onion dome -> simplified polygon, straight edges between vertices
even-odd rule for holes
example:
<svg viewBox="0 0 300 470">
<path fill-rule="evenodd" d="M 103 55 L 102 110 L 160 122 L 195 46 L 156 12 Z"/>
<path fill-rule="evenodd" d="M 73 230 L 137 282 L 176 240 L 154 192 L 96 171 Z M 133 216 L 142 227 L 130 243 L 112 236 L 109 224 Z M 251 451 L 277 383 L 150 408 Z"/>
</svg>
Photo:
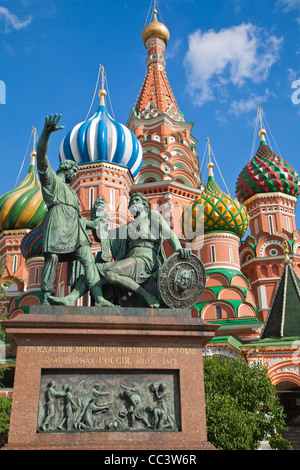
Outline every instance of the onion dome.
<svg viewBox="0 0 300 470">
<path fill-rule="evenodd" d="M 142 165 L 142 148 L 140 143 L 133 133 L 125 126 L 115 121 L 108 113 L 106 108 L 104 99 L 107 92 L 103 89 L 99 93 L 101 100 L 97 112 L 89 119 L 76 125 L 66 136 L 63 140 L 60 147 L 60 160 L 74 160 L 78 165 L 83 164 L 97 162 L 108 162 L 128 168 L 131 172 L 134 179 L 139 172 Z"/>
<path fill-rule="evenodd" d="M 142 39 L 145 45 L 149 38 L 156 37 L 158 37 L 164 40 L 166 44 L 167 44 L 170 38 L 170 34 L 168 29 L 164 24 L 159 22 L 157 19 L 157 11 L 158 10 L 154 9 L 153 14 L 154 18 L 152 22 L 147 25 L 144 29 L 142 33 Z"/>
<path fill-rule="evenodd" d="M 184 216 L 183 229 L 185 237 L 189 239 L 193 239 L 200 234 L 200 230 L 205 233 L 216 232 L 230 232 L 242 238 L 248 229 L 249 225 L 249 216 L 244 206 L 239 201 L 224 193 L 219 187 L 215 180 L 213 173 L 213 164 L 210 160 L 208 165 L 209 171 L 208 181 L 203 193 L 190 203 Z"/>
<path fill-rule="evenodd" d="M 0 199 L 0 230 L 27 229 L 31 229 L 40 224 L 44 217 L 47 209 L 42 195 L 40 183 L 37 176 L 35 160 L 36 158 L 36 153 L 34 150 L 31 154 L 31 161 L 28 172 L 24 179 L 17 187 L 5 194 Z"/>
<path fill-rule="evenodd" d="M 259 132 L 261 139 L 259 148 L 254 156 L 241 172 L 238 178 L 236 186 L 236 194 L 239 200 L 243 202 L 257 194 L 265 193 L 280 192 L 298 198 L 300 194 L 299 179 L 299 175 L 295 172 L 294 168 L 281 158 L 275 154 L 267 144 L 265 138 L 266 131 L 262 128 Z"/>
<path fill-rule="evenodd" d="M 26 260 L 32 258 L 32 257 L 43 256 L 43 229 L 44 219 L 42 223 L 26 234 L 23 238 L 21 244 L 21 252 L 23 256 Z"/>
</svg>

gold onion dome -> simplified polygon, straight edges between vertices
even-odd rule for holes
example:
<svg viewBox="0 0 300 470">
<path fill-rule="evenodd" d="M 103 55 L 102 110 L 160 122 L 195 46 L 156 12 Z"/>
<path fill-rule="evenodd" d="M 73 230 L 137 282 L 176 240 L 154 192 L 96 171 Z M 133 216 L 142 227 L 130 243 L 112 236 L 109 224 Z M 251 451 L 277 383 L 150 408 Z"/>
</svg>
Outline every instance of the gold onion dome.
<svg viewBox="0 0 300 470">
<path fill-rule="evenodd" d="M 164 24 L 159 22 L 157 19 L 157 11 L 158 10 L 154 9 L 153 14 L 154 18 L 152 22 L 147 25 L 144 29 L 142 34 L 142 38 L 145 45 L 149 38 L 156 37 L 158 37 L 164 40 L 166 44 L 167 44 L 170 38 L 170 34 L 168 29 Z"/>
<path fill-rule="evenodd" d="M 46 213 L 47 208 L 43 199 L 41 189 L 36 170 L 36 153 L 34 149 L 31 153 L 31 161 L 28 172 L 22 182 L 12 190 L 0 197 L 0 231 L 19 229 L 33 229 L 41 223 Z"/>
<path fill-rule="evenodd" d="M 209 171 L 209 175 L 207 184 L 202 194 L 188 205 L 184 213 L 183 224 L 183 234 L 187 239 L 192 240 L 204 233 L 217 232 L 230 232 L 242 238 L 248 229 L 249 225 L 249 216 L 244 206 L 239 201 L 224 193 L 219 187 L 215 180 L 213 172 L 213 164 L 210 160 L 208 164 Z"/>
</svg>

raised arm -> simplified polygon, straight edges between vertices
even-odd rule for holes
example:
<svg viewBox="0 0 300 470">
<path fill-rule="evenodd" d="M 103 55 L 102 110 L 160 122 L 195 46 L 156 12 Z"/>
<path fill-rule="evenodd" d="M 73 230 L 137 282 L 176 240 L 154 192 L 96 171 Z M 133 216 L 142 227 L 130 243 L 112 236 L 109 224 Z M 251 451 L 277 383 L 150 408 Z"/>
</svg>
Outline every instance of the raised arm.
<svg viewBox="0 0 300 470">
<path fill-rule="evenodd" d="M 44 128 L 40 137 L 37 144 L 37 164 L 38 170 L 45 171 L 48 163 L 47 157 L 46 159 L 49 143 L 49 139 L 52 132 L 55 132 L 64 128 L 63 126 L 58 127 L 58 123 L 61 117 L 61 115 L 54 114 L 56 115 L 50 115 L 50 118 L 46 117 L 45 120 Z"/>
</svg>

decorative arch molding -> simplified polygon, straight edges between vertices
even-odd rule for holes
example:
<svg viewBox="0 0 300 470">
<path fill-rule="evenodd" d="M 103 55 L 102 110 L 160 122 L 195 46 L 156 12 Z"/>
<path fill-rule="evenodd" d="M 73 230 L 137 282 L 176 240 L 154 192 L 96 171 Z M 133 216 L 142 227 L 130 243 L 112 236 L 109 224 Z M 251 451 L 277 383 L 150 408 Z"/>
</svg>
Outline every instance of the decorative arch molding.
<svg viewBox="0 0 300 470">
<path fill-rule="evenodd" d="M 248 302 L 243 302 L 238 308 L 238 312 L 237 314 L 239 318 L 246 317 L 256 317 L 256 313 L 254 308 L 253 305 L 246 303 Z"/>
<path fill-rule="evenodd" d="M 208 289 L 206 288 L 200 300 L 202 302 L 207 302 L 216 301 L 217 299 L 216 294 L 210 289 Z"/>
<path fill-rule="evenodd" d="M 225 301 L 226 300 L 217 300 L 213 302 L 211 302 L 204 307 L 201 312 L 201 317 L 204 321 L 209 309 L 211 309 L 211 307 L 215 307 L 219 306 L 224 308 L 226 312 L 227 311 L 230 314 L 223 318 L 221 319 L 236 318 L 236 313 L 234 308 L 230 303 Z"/>
<path fill-rule="evenodd" d="M 240 261 L 241 265 L 250 260 L 250 259 L 245 259 L 250 255 L 251 255 L 251 259 L 254 258 L 255 257 L 255 253 L 253 248 L 249 246 L 245 247 L 240 251 Z"/>
<path fill-rule="evenodd" d="M 264 257 L 264 254 L 267 247 L 273 245 L 279 246 L 284 250 L 283 242 L 279 241 L 280 240 L 271 239 L 266 242 L 260 247 L 259 254 L 260 257 Z"/>
<path fill-rule="evenodd" d="M 19 309 L 16 309 L 11 312 L 10 313 L 8 317 L 9 320 L 16 318 L 19 315 L 24 314 L 24 312 L 21 308 L 17 308 Z"/>
<path fill-rule="evenodd" d="M 241 291 L 238 287 L 230 286 L 229 287 L 225 287 L 220 291 L 218 296 L 218 300 L 239 300 L 243 301 L 245 300 L 245 296 L 242 290 Z"/>
<path fill-rule="evenodd" d="M 297 249 L 300 248 L 300 241 L 298 241 L 294 243 L 293 249 L 293 253 L 296 254 Z"/>
<path fill-rule="evenodd" d="M 20 308 L 27 307 L 33 305 L 40 305 L 40 299 L 38 295 L 34 294 L 25 294 L 20 300 L 18 304 L 18 309 Z"/>
<path fill-rule="evenodd" d="M 181 158 L 176 157 L 172 157 L 170 160 L 170 164 L 171 162 L 175 170 L 182 170 L 190 172 L 194 172 L 195 170 L 188 160 L 184 160 Z"/>
<path fill-rule="evenodd" d="M 159 155 L 155 154 L 147 154 L 144 158 L 142 168 L 146 168 L 154 166 L 159 168 L 161 164 L 161 158 Z"/>
<path fill-rule="evenodd" d="M 149 132 L 145 137 L 146 138 L 142 141 L 141 139 L 140 142 L 142 146 L 143 153 L 148 153 L 147 150 L 147 148 L 155 149 L 156 152 L 155 153 L 159 152 L 159 154 L 160 154 L 165 151 L 165 149 L 163 143 L 152 139 L 152 134 L 153 136 L 157 134 L 157 133 L 154 132 L 152 133 Z M 152 150 L 153 152 L 155 151 L 153 150 Z"/>
<path fill-rule="evenodd" d="M 245 278 L 241 275 L 239 274 L 237 274 L 233 276 L 230 283 L 232 287 L 241 287 L 247 289 L 249 289 L 249 287 L 248 283 Z"/>
<path fill-rule="evenodd" d="M 230 285 L 230 283 L 227 277 L 221 273 L 213 273 L 207 275 L 207 281 L 206 286 L 209 287 L 215 287 L 220 286 L 229 287 Z M 217 285 L 212 282 L 210 281 L 217 281 Z"/>
<path fill-rule="evenodd" d="M 148 167 L 150 168 L 145 167 L 143 168 L 142 168 L 139 174 L 139 177 L 136 183 L 136 184 L 140 184 L 144 183 L 145 180 L 149 178 L 154 178 L 155 181 L 162 181 L 164 176 L 164 174 L 160 168 L 154 167 Z"/>
<path fill-rule="evenodd" d="M 275 386 L 281 382 L 285 382 L 287 381 L 295 383 L 298 386 L 300 386 L 300 375 L 295 373 L 296 372 L 279 372 L 279 373 L 272 375 L 268 374 L 271 380 L 273 385 L 275 385 Z"/>
</svg>

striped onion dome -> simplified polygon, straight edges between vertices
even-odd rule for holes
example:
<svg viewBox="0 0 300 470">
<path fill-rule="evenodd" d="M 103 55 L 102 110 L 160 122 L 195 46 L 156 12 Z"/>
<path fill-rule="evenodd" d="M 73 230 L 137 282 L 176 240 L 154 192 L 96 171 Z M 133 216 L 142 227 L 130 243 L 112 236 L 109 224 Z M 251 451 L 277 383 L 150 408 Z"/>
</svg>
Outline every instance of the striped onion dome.
<svg viewBox="0 0 300 470">
<path fill-rule="evenodd" d="M 213 165 L 211 162 L 208 164 L 209 172 L 208 182 L 202 194 L 189 204 L 184 215 L 182 226 L 184 235 L 186 238 L 191 240 L 204 233 L 216 232 L 229 232 L 235 234 L 241 239 L 249 228 L 249 216 L 244 206 L 239 201 L 224 193 L 219 187 L 215 180 L 212 169 Z"/>
<path fill-rule="evenodd" d="M 43 229 L 44 219 L 41 224 L 40 224 L 25 235 L 22 240 L 21 245 L 21 252 L 23 256 L 26 260 L 35 257 L 43 255 L 43 242 L 42 244 L 43 236 Z"/>
<path fill-rule="evenodd" d="M 24 179 L 17 187 L 0 197 L 0 231 L 18 229 L 31 229 L 40 224 L 44 217 L 47 209 L 44 201 L 42 195 L 40 183 L 37 176 L 35 160 L 36 156 L 36 152 L 31 152 L 31 161 L 28 172 Z"/>
<path fill-rule="evenodd" d="M 300 194 L 299 177 L 294 168 L 281 158 L 274 153 L 267 144 L 265 137 L 266 130 L 262 129 L 259 132 L 261 139 L 259 148 L 254 156 L 241 172 L 236 183 L 236 194 L 239 200 L 243 202 L 257 194 L 279 192 L 298 198 Z"/>
<path fill-rule="evenodd" d="M 105 90 L 101 90 L 100 93 L 101 98 L 100 105 L 96 113 L 89 119 L 76 125 L 65 137 L 62 142 L 60 148 L 60 160 L 74 160 L 78 165 L 94 162 L 108 162 L 128 168 L 131 172 L 134 179 L 139 172 L 142 165 L 142 148 L 140 143 L 133 133 L 125 126 L 115 121 L 108 113 L 104 102 Z"/>
</svg>

